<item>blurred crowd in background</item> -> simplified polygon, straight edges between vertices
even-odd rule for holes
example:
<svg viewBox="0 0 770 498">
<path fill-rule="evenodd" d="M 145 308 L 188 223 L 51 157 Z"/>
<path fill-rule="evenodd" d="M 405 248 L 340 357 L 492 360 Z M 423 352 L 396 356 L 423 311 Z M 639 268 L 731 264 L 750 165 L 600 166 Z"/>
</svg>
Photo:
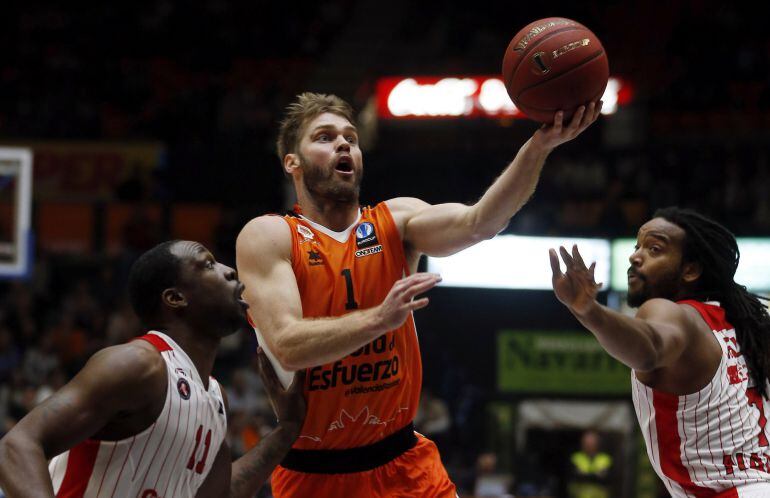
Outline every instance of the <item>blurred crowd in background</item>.
<svg viewBox="0 0 770 498">
<path fill-rule="evenodd" d="M 296 93 L 310 88 L 338 92 L 360 110 L 366 106 L 379 76 L 423 74 L 496 74 L 503 48 L 517 27 L 542 14 L 535 6 L 515 9 L 496 2 L 481 2 L 468 17 L 466 4 L 398 1 L 367 15 L 375 2 L 299 2 L 290 16 L 273 4 L 211 0 L 190 5 L 161 0 L 140 5 L 123 2 L 76 12 L 66 6 L 44 1 L 10 4 L 0 20 L 0 135 L 1 139 L 158 140 L 166 145 L 165 168 L 146 189 L 122 192 L 127 197 L 214 200 L 252 211 L 274 209 L 282 204 L 281 173 L 273 151 L 274 129 L 284 106 Z M 713 212 L 741 233 L 769 229 L 768 199 L 760 192 L 768 180 L 768 151 L 763 142 L 770 128 L 770 45 L 758 18 L 740 11 L 738 6 L 695 0 L 675 2 L 665 10 L 620 2 L 553 6 L 557 14 L 578 19 L 598 33 L 609 53 L 612 75 L 620 75 L 635 88 L 634 121 L 630 126 L 637 139 L 608 149 L 586 139 L 553 158 L 537 201 L 536 218 L 517 228 L 534 232 L 574 230 L 596 233 L 629 231 L 649 208 L 676 202 Z M 419 160 L 399 156 L 404 134 L 381 133 L 369 163 L 407 165 L 395 173 L 395 184 L 415 181 L 409 176 L 416 167 L 431 169 L 431 160 L 445 168 L 468 169 L 497 172 L 520 144 L 512 131 L 506 144 L 498 133 L 493 144 L 481 132 L 463 129 L 463 141 L 475 149 L 448 164 L 420 131 L 409 132 L 409 148 L 431 151 Z M 481 195 L 483 183 L 461 197 Z M 376 41 L 357 32 L 385 33 Z M 488 161 L 489 151 L 502 150 L 496 161 Z M 608 119 L 604 127 L 620 126 Z"/>
</svg>

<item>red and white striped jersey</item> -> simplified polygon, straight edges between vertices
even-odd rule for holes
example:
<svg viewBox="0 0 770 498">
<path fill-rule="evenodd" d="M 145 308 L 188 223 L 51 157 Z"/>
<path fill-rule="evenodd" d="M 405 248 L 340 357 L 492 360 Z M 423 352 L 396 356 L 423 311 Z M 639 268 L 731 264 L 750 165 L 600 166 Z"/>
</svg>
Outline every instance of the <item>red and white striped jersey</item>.
<svg viewBox="0 0 770 498">
<path fill-rule="evenodd" d="M 117 441 L 87 440 L 51 460 L 49 468 L 56 497 L 77 498 L 154 498 L 193 497 L 205 479 L 225 437 L 227 427 L 225 410 L 220 386 L 213 378 L 209 378 L 209 390 L 205 389 L 197 371 L 187 354 L 170 337 L 153 330 L 140 338 L 149 342 L 157 348 L 166 363 L 168 374 L 168 387 L 164 407 L 157 420 L 148 428 L 135 436 Z"/>
<path fill-rule="evenodd" d="M 696 393 L 679 396 L 655 390 L 642 384 L 632 372 L 633 401 L 652 465 L 666 486 L 673 498 L 688 497 L 695 498 L 766 497 L 770 496 L 770 449 L 766 428 L 767 416 L 770 411 L 770 405 L 757 390 L 749 376 L 747 364 L 736 338 L 735 329 L 726 321 L 724 309 L 717 304 L 687 300 L 679 303 L 695 307 L 712 330 L 722 349 L 721 362 L 711 382 Z"/>
</svg>

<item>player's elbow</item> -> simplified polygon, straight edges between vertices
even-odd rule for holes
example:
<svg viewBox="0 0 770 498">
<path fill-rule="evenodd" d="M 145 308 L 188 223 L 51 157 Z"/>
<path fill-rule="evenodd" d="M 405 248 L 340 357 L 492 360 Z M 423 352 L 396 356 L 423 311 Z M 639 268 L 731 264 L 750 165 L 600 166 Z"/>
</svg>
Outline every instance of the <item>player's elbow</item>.
<svg viewBox="0 0 770 498">
<path fill-rule="evenodd" d="M 13 478 L 12 471 L 13 466 L 23 460 L 24 456 L 29 454 L 31 450 L 29 442 L 27 438 L 17 430 L 11 430 L 4 438 L 0 439 L 0 485 L 4 484 L 6 480 Z"/>
<path fill-rule="evenodd" d="M 295 371 L 308 367 L 307 362 L 300 348 L 293 343 L 290 338 L 283 337 L 276 340 L 275 347 L 272 351 L 275 358 L 278 362 L 281 368 L 288 371 Z"/>
<path fill-rule="evenodd" d="M 639 358 L 635 359 L 633 363 L 629 365 L 633 370 L 641 372 L 649 372 L 654 370 L 658 368 L 658 362 L 656 357 L 652 356 L 646 356 Z"/>
<path fill-rule="evenodd" d="M 510 219 L 485 219 L 485 217 L 476 212 L 473 212 L 470 218 L 470 231 L 474 243 L 480 242 L 486 240 L 492 239 L 507 227 L 509 223 Z"/>
<path fill-rule="evenodd" d="M 10 460 L 10 456 L 12 453 L 13 449 L 9 447 L 9 435 L 8 435 L 1 439 L 0 440 L 0 488 L 4 483 L 4 477 L 6 473 L 5 467 Z"/>
<path fill-rule="evenodd" d="M 507 228 L 509 222 L 505 222 L 503 225 L 497 224 L 488 224 L 479 226 L 475 228 L 473 233 L 474 243 L 476 243 L 491 239 Z"/>
<path fill-rule="evenodd" d="M 11 459 L 9 457 L 15 453 L 18 449 L 18 443 L 16 435 L 14 431 L 11 431 L 4 437 L 0 441 L 0 468 L 3 468 L 3 463 L 8 461 Z"/>
<path fill-rule="evenodd" d="M 509 221 L 504 222 L 504 223 L 497 225 L 486 231 L 481 234 L 486 240 L 491 239 L 495 237 L 509 226 Z"/>
<path fill-rule="evenodd" d="M 460 252 L 481 242 L 494 238 L 505 226 L 501 228 L 471 227 L 462 238 L 449 244 L 444 243 L 433 246 L 426 245 L 421 248 L 422 252 L 433 257 L 446 257 L 451 256 Z"/>
<path fill-rule="evenodd" d="M 294 371 L 298 370 L 302 368 L 300 359 L 294 354 L 290 351 L 284 351 L 281 349 L 277 349 L 274 355 L 279 364 L 281 368 L 287 371 Z"/>
<path fill-rule="evenodd" d="M 634 364 L 630 365 L 634 370 L 642 372 L 650 372 L 664 366 L 665 352 L 663 342 L 661 338 L 654 335 L 650 338 L 650 343 L 645 347 L 639 348 L 634 359 Z"/>
</svg>

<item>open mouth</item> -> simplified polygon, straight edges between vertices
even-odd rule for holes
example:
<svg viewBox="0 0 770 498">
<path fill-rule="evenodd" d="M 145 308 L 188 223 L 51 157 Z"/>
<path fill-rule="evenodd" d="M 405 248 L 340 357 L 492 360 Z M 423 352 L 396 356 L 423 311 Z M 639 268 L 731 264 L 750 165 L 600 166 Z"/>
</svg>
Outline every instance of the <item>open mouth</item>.
<svg viewBox="0 0 770 498">
<path fill-rule="evenodd" d="M 339 158 L 335 167 L 335 170 L 342 173 L 352 173 L 353 169 L 352 158 L 349 156 L 343 156 Z"/>
<path fill-rule="evenodd" d="M 235 296 L 237 301 L 244 309 L 248 309 L 249 308 L 249 304 L 243 299 L 242 295 L 245 289 L 245 287 L 241 282 L 236 288 Z"/>
</svg>

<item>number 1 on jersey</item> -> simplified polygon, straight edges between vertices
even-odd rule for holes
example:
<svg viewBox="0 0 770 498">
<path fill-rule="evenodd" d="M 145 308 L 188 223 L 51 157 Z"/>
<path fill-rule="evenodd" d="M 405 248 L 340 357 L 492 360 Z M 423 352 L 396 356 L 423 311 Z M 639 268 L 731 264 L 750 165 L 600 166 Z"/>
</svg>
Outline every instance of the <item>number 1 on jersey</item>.
<svg viewBox="0 0 770 498">
<path fill-rule="evenodd" d="M 341 274 L 345 279 L 346 283 L 347 301 L 344 307 L 348 310 L 357 309 L 359 304 L 355 301 L 354 291 L 351 273 L 351 270 L 346 268 L 342 270 Z"/>
</svg>

